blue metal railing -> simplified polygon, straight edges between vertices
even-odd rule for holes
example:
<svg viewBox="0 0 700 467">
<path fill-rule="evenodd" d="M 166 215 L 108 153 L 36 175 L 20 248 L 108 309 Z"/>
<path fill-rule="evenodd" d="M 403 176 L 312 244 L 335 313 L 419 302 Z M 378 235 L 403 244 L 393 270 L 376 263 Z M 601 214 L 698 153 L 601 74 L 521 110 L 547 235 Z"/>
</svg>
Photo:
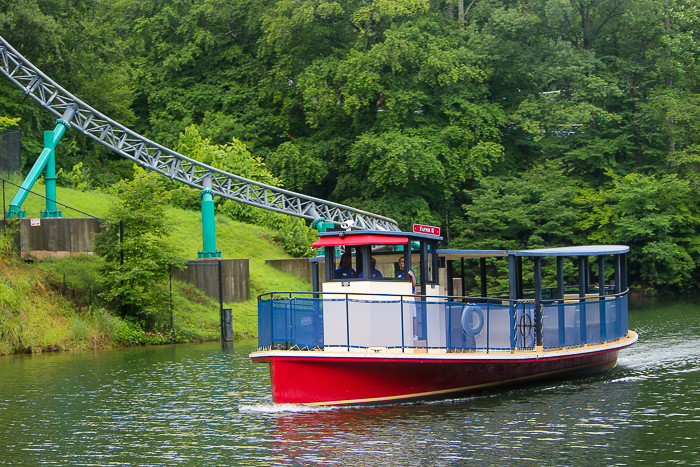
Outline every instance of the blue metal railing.
<svg viewBox="0 0 700 467">
<path fill-rule="evenodd" d="M 366 294 L 348 293 L 320 293 L 282 292 L 258 296 L 259 349 L 371 348 L 378 347 L 394 349 L 411 348 L 458 350 L 501 350 L 532 349 L 536 346 L 535 305 L 533 300 L 515 300 L 472 297 L 431 297 L 372 294 L 370 301 Z M 621 294 L 577 299 L 545 300 L 541 306 L 543 345 L 547 349 L 567 347 L 614 340 L 627 334 L 627 292 Z"/>
<path fill-rule="evenodd" d="M 590 297 L 574 300 L 560 300 L 542 304 L 543 326 L 543 347 L 548 348 L 556 348 L 603 342 L 617 339 L 624 336 L 628 331 L 628 296 L 626 292 L 621 294 L 612 295 L 599 298 Z"/>
</svg>

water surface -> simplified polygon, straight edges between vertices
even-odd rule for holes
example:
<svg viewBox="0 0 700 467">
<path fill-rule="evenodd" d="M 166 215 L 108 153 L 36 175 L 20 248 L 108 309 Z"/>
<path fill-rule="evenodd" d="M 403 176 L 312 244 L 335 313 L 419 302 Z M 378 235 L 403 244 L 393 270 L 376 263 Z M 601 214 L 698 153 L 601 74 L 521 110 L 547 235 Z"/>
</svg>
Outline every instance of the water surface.
<svg viewBox="0 0 700 467">
<path fill-rule="evenodd" d="M 372 407 L 318 409 L 271 405 L 268 367 L 250 362 L 247 356 L 257 345 L 250 341 L 227 347 L 216 344 L 165 346 L 105 351 L 0 357 L 0 465 L 143 466 L 219 466 L 316 465 L 320 466 L 585 465 L 700 465 L 700 309 L 692 300 L 631 304 L 630 327 L 640 333 L 640 342 L 621 353 L 617 368 L 599 375 L 486 392 L 467 398 L 440 402 Z"/>
</svg>

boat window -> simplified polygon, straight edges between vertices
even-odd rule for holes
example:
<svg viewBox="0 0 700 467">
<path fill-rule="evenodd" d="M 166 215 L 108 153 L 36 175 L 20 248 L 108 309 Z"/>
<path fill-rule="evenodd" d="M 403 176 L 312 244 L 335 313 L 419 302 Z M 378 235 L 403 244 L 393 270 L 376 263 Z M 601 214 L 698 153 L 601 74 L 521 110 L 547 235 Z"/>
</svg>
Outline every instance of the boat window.
<svg viewBox="0 0 700 467">
<path fill-rule="evenodd" d="M 433 255 L 435 249 L 435 245 L 428 244 L 427 247 L 428 251 L 427 260 L 427 265 L 426 272 L 427 270 L 427 275 L 425 283 L 428 284 L 432 284 L 436 283 L 435 277 L 436 269 L 438 268 L 438 264 L 435 264 L 436 255 Z"/>
<path fill-rule="evenodd" d="M 410 280 L 403 277 L 396 277 L 399 270 L 399 260 L 402 256 L 406 259 L 405 263 L 413 272 L 419 285 L 420 283 L 420 260 L 421 256 L 418 251 L 407 252 L 403 250 L 396 249 L 393 245 L 360 245 L 358 246 L 346 246 L 335 254 L 326 255 L 326 261 L 330 259 L 331 263 L 328 268 L 322 266 L 330 276 L 326 276 L 326 280 L 335 281 L 350 281 L 354 280 L 363 281 L 368 280 L 377 281 L 403 281 Z M 350 278 L 346 275 L 339 278 L 335 272 L 342 267 L 342 257 L 345 252 L 350 253 L 350 263 L 345 265 L 354 271 L 354 277 Z M 370 263 L 367 269 L 376 271 L 370 278 L 364 278 L 364 263 L 367 259 Z M 429 258 L 428 267 L 432 268 L 432 258 Z M 427 277 L 431 277 L 432 271 Z M 371 266 L 374 260 L 374 267 Z M 362 272 L 363 277 L 359 277 Z"/>
</svg>

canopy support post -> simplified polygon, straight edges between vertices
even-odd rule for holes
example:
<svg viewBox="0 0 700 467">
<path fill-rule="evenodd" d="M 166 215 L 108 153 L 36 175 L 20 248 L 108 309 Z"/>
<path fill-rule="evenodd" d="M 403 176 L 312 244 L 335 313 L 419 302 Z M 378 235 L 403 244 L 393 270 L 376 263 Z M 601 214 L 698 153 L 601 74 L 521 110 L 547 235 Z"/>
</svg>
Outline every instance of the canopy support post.
<svg viewBox="0 0 700 467">
<path fill-rule="evenodd" d="M 534 310 L 535 316 L 535 344 L 538 351 L 542 351 L 543 341 L 542 329 L 543 325 L 542 320 L 541 298 L 542 292 L 541 269 L 541 257 L 534 257 L 534 276 L 535 298 Z"/>
<path fill-rule="evenodd" d="M 607 331 L 606 308 L 605 297 L 606 293 L 605 286 L 605 259 L 603 255 L 598 256 L 599 280 L 599 296 L 600 336 L 602 341 L 606 341 Z"/>
<path fill-rule="evenodd" d="M 480 287 L 481 297 L 485 299 L 487 298 L 487 285 L 486 262 L 486 258 L 480 258 Z"/>
<path fill-rule="evenodd" d="M 583 256 L 579 256 L 579 318 L 580 336 L 581 342 L 586 342 L 586 304 L 585 299 L 586 293 L 587 257 Z"/>
<path fill-rule="evenodd" d="M 565 341 L 565 320 L 564 297 L 565 291 L 563 267 L 563 257 L 560 256 L 556 258 L 557 262 L 557 298 L 560 299 L 558 306 L 558 314 L 559 344 L 564 347 Z"/>
<path fill-rule="evenodd" d="M 446 283 L 448 297 L 452 297 L 454 294 L 454 260 L 447 260 L 446 262 L 447 284 Z M 449 298 L 450 303 L 454 299 Z"/>
<path fill-rule="evenodd" d="M 516 347 L 516 328 L 515 330 L 517 308 L 515 300 L 517 300 L 516 288 L 517 284 L 517 263 L 515 255 L 509 255 L 508 257 L 509 269 L 508 267 L 509 275 L 509 296 L 511 309 L 510 314 L 510 332 L 511 352 L 514 352 Z"/>
</svg>

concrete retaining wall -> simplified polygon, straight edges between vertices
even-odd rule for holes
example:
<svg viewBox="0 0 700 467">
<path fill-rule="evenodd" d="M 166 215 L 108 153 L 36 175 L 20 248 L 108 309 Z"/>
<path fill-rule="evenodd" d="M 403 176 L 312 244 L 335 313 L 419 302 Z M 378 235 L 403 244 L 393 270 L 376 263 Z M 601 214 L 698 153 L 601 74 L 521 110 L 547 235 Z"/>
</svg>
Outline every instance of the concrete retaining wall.
<svg viewBox="0 0 700 467">
<path fill-rule="evenodd" d="M 51 257 L 62 257 L 77 253 L 92 253 L 94 249 L 94 237 L 101 229 L 99 220 L 92 218 L 52 218 L 32 219 L 24 218 L 19 220 L 19 232 L 15 237 L 15 241 L 19 245 L 22 258 L 30 256 L 40 259 Z M 3 219 L 3 228 L 7 227 Z M 33 220 L 36 225 L 31 225 Z"/>
<path fill-rule="evenodd" d="M 179 280 L 186 281 L 201 290 L 209 297 L 215 300 L 219 301 L 219 272 L 218 263 L 221 262 L 223 289 L 223 301 L 227 303 L 248 301 L 250 297 L 249 259 L 197 259 L 188 262 L 185 269 L 181 271 L 173 271 L 173 277 Z"/>
<path fill-rule="evenodd" d="M 265 263 L 282 272 L 295 275 L 308 282 L 308 283 L 312 283 L 312 268 L 308 258 L 301 258 L 299 259 L 288 259 L 266 260 Z M 320 267 L 320 271 L 323 271 L 323 261 Z"/>
</svg>

